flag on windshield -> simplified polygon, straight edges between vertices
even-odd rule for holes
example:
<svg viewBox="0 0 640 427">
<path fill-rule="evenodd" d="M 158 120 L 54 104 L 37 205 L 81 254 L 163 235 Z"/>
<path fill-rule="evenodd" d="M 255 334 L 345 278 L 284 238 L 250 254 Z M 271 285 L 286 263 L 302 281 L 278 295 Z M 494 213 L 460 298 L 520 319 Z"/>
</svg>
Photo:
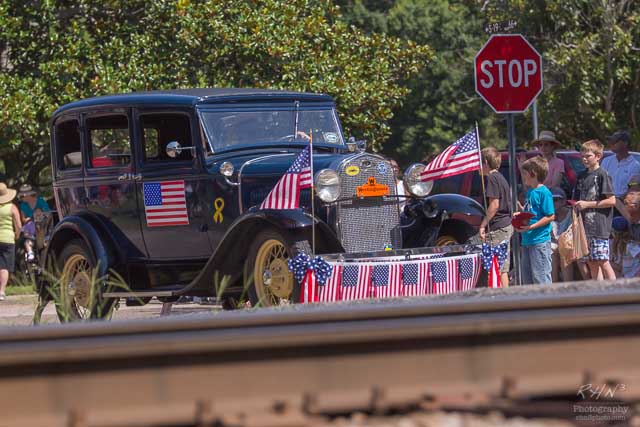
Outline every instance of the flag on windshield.
<svg viewBox="0 0 640 427">
<path fill-rule="evenodd" d="M 261 204 L 260 209 L 295 209 L 299 208 L 300 196 L 300 190 L 312 187 L 311 158 L 311 143 L 302 150 L 291 166 L 277 183 Z"/>
<path fill-rule="evenodd" d="M 421 181 L 429 181 L 456 175 L 480 169 L 480 155 L 479 138 L 475 129 L 468 133 L 447 148 L 429 163 L 421 174 Z"/>
</svg>

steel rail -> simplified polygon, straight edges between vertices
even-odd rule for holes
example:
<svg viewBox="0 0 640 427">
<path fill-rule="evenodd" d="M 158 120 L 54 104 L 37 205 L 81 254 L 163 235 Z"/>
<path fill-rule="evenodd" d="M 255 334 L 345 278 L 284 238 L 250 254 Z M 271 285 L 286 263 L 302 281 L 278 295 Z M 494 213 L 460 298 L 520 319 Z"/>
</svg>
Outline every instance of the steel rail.
<svg viewBox="0 0 640 427">
<path fill-rule="evenodd" d="M 3 404 L 3 421 L 9 425 L 119 426 L 152 425 L 205 425 L 212 422 L 261 425 L 280 424 L 284 415 L 303 424 L 324 414 L 357 409 L 378 410 L 464 392 L 495 396 L 575 392 L 583 382 L 625 381 L 627 396 L 640 396 L 640 290 L 635 282 L 627 282 L 611 293 L 566 290 L 563 295 L 519 296 L 517 290 L 491 294 L 495 299 L 467 301 L 431 299 L 320 307 L 291 307 L 245 313 L 223 313 L 216 316 L 73 325 L 6 330 L 0 334 L 0 400 Z"/>
</svg>

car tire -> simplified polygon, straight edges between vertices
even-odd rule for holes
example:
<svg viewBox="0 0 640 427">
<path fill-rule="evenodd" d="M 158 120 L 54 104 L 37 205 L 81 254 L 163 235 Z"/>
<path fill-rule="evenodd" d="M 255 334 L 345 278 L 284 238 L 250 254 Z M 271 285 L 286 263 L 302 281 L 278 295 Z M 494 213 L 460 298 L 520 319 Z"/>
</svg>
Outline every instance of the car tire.
<svg viewBox="0 0 640 427">
<path fill-rule="evenodd" d="M 59 273 L 59 278 L 55 283 L 52 297 L 55 303 L 58 316 L 61 322 L 71 322 L 92 319 L 107 319 L 111 317 L 117 299 L 103 299 L 101 285 L 95 282 L 106 273 L 108 266 L 100 267 L 100 271 L 95 272 L 97 265 L 96 259 L 92 251 L 83 240 L 74 239 L 64 246 L 57 260 L 57 265 Z"/>
<path fill-rule="evenodd" d="M 311 254 L 311 246 L 306 239 L 292 239 L 282 233 L 275 230 L 266 230 L 259 233 L 250 246 L 244 273 L 244 284 L 252 307 L 261 306 L 267 306 L 284 305 L 298 302 L 300 293 L 300 286 L 295 280 L 292 273 L 288 269 L 287 261 L 301 252 Z"/>
</svg>

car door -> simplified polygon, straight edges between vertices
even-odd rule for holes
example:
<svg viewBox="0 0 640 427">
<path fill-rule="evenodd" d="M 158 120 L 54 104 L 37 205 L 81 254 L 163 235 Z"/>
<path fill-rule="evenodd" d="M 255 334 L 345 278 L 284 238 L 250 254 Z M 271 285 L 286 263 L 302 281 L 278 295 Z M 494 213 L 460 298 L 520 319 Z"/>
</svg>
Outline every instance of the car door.
<svg viewBox="0 0 640 427">
<path fill-rule="evenodd" d="M 85 193 L 82 163 L 81 134 L 80 115 L 76 113 L 58 117 L 53 124 L 52 129 L 53 153 L 53 166 L 55 178 L 53 188 L 56 205 L 59 210 L 59 219 L 85 209 Z"/>
<path fill-rule="evenodd" d="M 132 131 L 129 111 L 125 109 L 104 109 L 83 114 L 86 160 L 85 165 L 86 171 L 84 180 L 86 208 L 101 219 L 126 255 L 127 259 L 146 258 L 146 250 L 142 236 L 135 184 L 133 177 L 135 172 L 132 145 Z"/>
<path fill-rule="evenodd" d="M 139 163 L 139 172 L 136 176 L 138 203 L 141 214 L 143 236 L 149 258 L 155 260 L 191 259 L 208 258 L 212 252 L 207 233 L 210 220 L 206 193 L 208 176 L 202 170 L 195 147 L 197 138 L 191 114 L 187 111 L 175 111 L 144 109 L 135 110 L 136 134 L 138 139 Z M 173 152 L 167 149 L 168 144 L 177 142 L 182 148 Z"/>
</svg>

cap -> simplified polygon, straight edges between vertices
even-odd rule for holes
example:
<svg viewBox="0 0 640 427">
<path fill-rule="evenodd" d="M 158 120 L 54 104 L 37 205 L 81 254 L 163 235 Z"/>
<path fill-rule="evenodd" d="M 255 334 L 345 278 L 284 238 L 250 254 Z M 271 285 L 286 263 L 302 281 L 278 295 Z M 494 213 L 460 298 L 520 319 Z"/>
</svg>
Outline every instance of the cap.
<svg viewBox="0 0 640 427">
<path fill-rule="evenodd" d="M 619 130 L 614 133 L 606 138 L 609 143 L 614 143 L 620 141 L 624 142 L 628 144 L 630 141 L 630 135 L 628 131 L 624 130 Z"/>
<path fill-rule="evenodd" d="M 561 188 L 557 187 L 551 187 L 550 189 L 552 196 L 553 199 L 562 199 L 566 200 L 567 198 L 565 191 Z"/>
<path fill-rule="evenodd" d="M 618 232 L 626 231 L 628 227 L 628 221 L 623 217 L 621 216 L 617 216 L 613 218 L 612 223 L 612 229 Z"/>
</svg>

